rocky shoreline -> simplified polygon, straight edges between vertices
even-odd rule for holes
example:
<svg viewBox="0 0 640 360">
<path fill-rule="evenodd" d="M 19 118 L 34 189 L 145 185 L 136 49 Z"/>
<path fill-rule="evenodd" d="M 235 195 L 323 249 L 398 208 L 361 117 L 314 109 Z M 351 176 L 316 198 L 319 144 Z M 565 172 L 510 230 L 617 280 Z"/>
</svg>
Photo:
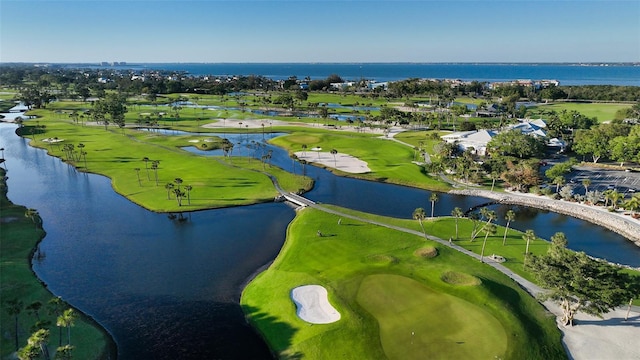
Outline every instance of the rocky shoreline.
<svg viewBox="0 0 640 360">
<path fill-rule="evenodd" d="M 509 192 L 494 192 L 486 190 L 480 190 L 469 189 L 465 190 L 453 190 L 448 193 L 454 194 L 483 197 L 495 200 L 505 204 L 522 205 L 558 213 L 575 217 L 595 224 L 604 227 L 625 237 L 640 247 L 640 221 L 619 213 L 608 211 L 605 207 L 587 205 L 574 202 L 569 202 L 562 200 L 556 200 L 541 196 Z"/>
</svg>

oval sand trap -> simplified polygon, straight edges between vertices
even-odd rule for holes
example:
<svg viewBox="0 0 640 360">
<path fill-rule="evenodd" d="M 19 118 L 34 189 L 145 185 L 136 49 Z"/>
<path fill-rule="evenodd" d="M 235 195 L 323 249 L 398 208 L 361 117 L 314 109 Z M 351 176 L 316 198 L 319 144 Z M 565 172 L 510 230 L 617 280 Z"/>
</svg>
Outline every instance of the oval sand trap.
<svg viewBox="0 0 640 360">
<path fill-rule="evenodd" d="M 297 308 L 297 313 L 298 317 L 307 322 L 314 324 L 326 324 L 338 321 L 341 317 L 339 312 L 329 303 L 326 290 L 324 287 L 317 285 L 307 285 L 294 288 L 291 292 L 291 297 Z"/>
</svg>

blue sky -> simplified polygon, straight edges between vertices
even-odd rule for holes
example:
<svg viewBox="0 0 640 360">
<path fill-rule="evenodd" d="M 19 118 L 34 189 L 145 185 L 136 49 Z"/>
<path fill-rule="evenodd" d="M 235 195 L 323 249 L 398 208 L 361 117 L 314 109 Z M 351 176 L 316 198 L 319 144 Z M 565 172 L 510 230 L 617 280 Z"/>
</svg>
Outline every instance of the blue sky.
<svg viewBox="0 0 640 360">
<path fill-rule="evenodd" d="M 640 62 L 640 0 L 617 1 L 598 0 L 558 1 L 518 0 L 380 1 L 268 1 L 112 0 L 70 0 L 64 1 L 0 0 L 0 62 L 92 62 L 107 61 L 148 62 L 623 62 Z"/>
</svg>

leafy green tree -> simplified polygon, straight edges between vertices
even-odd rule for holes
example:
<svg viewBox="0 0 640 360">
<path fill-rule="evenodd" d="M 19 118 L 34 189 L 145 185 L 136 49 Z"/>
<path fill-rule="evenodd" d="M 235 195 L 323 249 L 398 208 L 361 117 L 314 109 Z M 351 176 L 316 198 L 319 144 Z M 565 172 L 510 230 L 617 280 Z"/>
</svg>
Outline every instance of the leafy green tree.
<svg viewBox="0 0 640 360">
<path fill-rule="evenodd" d="M 102 99 L 95 101 L 93 105 L 93 114 L 99 114 L 105 124 L 105 128 L 110 121 L 116 124 L 120 127 L 124 127 L 125 121 L 125 116 L 127 109 L 125 105 L 126 101 L 125 96 L 114 93 L 109 93 Z"/>
<path fill-rule="evenodd" d="M 567 241 L 563 233 L 556 233 L 551 239 L 551 245 L 545 255 L 532 257 L 530 267 L 539 282 L 548 291 L 541 295 L 541 299 L 554 301 L 559 304 L 562 310 L 561 324 L 572 326 L 575 314 L 579 311 L 599 317 L 632 299 L 640 296 L 640 277 L 629 274 L 621 268 L 599 260 L 594 259 L 581 252 L 574 252 L 566 249 Z"/>
<path fill-rule="evenodd" d="M 512 155 L 522 159 L 523 158 L 537 157 L 543 154 L 545 146 L 543 140 L 529 135 L 524 134 L 520 131 L 516 130 L 508 130 L 500 133 L 491 139 L 487 145 L 487 147 L 491 153 L 497 153 L 503 155 Z"/>
</svg>

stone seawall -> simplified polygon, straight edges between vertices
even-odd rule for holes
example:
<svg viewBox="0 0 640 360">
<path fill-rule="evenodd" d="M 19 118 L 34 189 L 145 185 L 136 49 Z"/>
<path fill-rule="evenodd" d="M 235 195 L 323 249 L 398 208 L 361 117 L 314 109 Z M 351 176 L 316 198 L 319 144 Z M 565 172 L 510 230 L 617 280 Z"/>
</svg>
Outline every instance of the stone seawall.
<svg viewBox="0 0 640 360">
<path fill-rule="evenodd" d="M 484 197 L 495 200 L 505 204 L 521 205 L 554 212 L 575 217 L 595 224 L 604 227 L 625 237 L 640 247 L 640 221 L 624 215 L 613 212 L 609 212 L 606 208 L 587 205 L 559 200 L 555 200 L 542 196 L 513 193 L 510 192 L 506 193 L 493 192 L 485 190 L 453 190 L 448 193 L 455 194 Z"/>
</svg>

